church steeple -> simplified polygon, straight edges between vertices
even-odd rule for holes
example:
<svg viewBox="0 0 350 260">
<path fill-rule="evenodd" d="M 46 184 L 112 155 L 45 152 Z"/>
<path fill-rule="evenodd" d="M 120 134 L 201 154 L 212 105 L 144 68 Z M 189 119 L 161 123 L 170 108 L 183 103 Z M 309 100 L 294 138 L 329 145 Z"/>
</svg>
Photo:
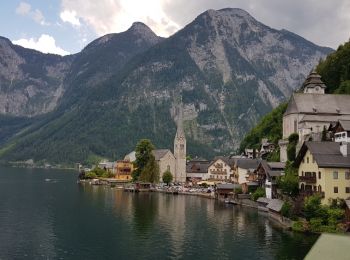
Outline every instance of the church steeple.
<svg viewBox="0 0 350 260">
<path fill-rule="evenodd" d="M 324 83 L 321 79 L 321 77 L 314 69 L 308 76 L 304 82 L 302 88 L 303 92 L 306 93 L 321 94 L 325 94 L 326 85 Z"/>
<path fill-rule="evenodd" d="M 175 166 L 175 181 L 178 182 L 185 182 L 186 180 L 186 140 L 185 133 L 183 127 L 183 108 L 182 99 L 179 104 L 178 103 L 176 108 L 177 120 L 177 129 L 176 134 L 174 140 L 174 146 Z"/>
</svg>

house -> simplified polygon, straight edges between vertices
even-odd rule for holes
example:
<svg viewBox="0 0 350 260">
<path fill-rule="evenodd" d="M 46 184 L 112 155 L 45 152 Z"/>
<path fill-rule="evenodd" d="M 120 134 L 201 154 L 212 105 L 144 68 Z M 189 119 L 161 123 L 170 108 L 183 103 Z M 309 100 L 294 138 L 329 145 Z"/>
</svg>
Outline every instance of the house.
<svg viewBox="0 0 350 260">
<path fill-rule="evenodd" d="M 216 198 L 222 200 L 222 199 L 226 199 L 232 197 L 235 190 L 241 189 L 241 185 L 237 184 L 230 183 L 226 183 L 224 184 L 217 184 L 216 186 L 216 190 L 215 194 Z"/>
<path fill-rule="evenodd" d="M 98 165 L 98 167 L 112 173 L 115 173 L 115 164 L 114 162 L 110 162 L 105 160 L 101 162 Z"/>
<path fill-rule="evenodd" d="M 254 173 L 260 162 L 260 160 L 258 159 L 241 158 L 236 160 L 233 168 L 234 174 L 234 180 L 235 182 L 240 184 L 248 182 L 247 178 L 249 178 L 249 175 Z"/>
<path fill-rule="evenodd" d="M 332 138 L 334 142 L 345 142 L 350 143 L 350 120 L 339 120 L 338 122 L 330 126 L 328 130 L 332 132 Z"/>
<path fill-rule="evenodd" d="M 285 167 L 285 163 L 277 162 L 268 162 L 264 160 L 260 162 L 260 163 L 256 170 L 257 178 L 257 179 L 259 186 L 265 188 L 266 198 L 270 199 L 277 198 L 277 178 L 283 175 L 284 173 Z"/>
<path fill-rule="evenodd" d="M 172 152 L 168 149 L 156 149 L 158 150 L 153 150 L 152 152 L 159 167 L 160 182 L 162 182 L 162 177 L 164 172 L 166 171 L 170 171 L 174 178 L 175 181 L 175 158 Z"/>
<path fill-rule="evenodd" d="M 188 162 L 187 161 L 186 170 L 186 180 L 188 181 L 195 182 L 209 179 L 208 172 L 208 168 L 211 162 L 203 159 L 195 159 Z"/>
<path fill-rule="evenodd" d="M 266 159 L 267 155 L 275 150 L 275 144 L 271 142 L 269 142 L 267 138 L 263 138 L 261 142 L 261 147 L 259 153 L 259 157 L 263 159 Z"/>
<path fill-rule="evenodd" d="M 331 199 L 341 198 L 342 199 L 346 199 L 350 198 L 350 156 L 348 152 L 350 148 L 350 143 L 322 142 L 304 142 L 296 158 L 296 165 L 298 169 L 300 194 L 307 196 L 314 194 L 319 194 L 322 198 L 322 203 L 325 204 Z"/>
<path fill-rule="evenodd" d="M 115 178 L 119 181 L 125 181 L 127 182 L 132 180 L 132 173 L 134 169 L 134 166 L 132 162 L 128 160 L 118 160 L 115 165 L 115 174 L 116 172 Z"/>
<path fill-rule="evenodd" d="M 321 140 L 322 132 L 324 128 L 328 129 L 331 123 L 341 120 L 350 120 L 350 95 L 329 94 L 325 94 L 326 85 L 322 82 L 320 74 L 319 76 L 314 70 L 307 78 L 299 91 L 294 93 L 289 100 L 287 108 L 283 116 L 283 139 L 279 141 L 280 151 L 280 161 L 284 163 L 287 159 L 287 153 L 288 137 L 293 133 L 298 133 L 299 137 L 299 143 L 298 148 L 300 148 L 303 142 L 308 140 L 319 141 Z"/>
<path fill-rule="evenodd" d="M 229 182 L 233 181 L 232 180 L 233 172 L 233 168 L 235 160 L 235 159 L 229 157 L 221 156 L 217 156 L 219 157 L 215 157 L 213 161 L 209 164 L 208 169 L 208 175 L 210 180 Z"/>
</svg>

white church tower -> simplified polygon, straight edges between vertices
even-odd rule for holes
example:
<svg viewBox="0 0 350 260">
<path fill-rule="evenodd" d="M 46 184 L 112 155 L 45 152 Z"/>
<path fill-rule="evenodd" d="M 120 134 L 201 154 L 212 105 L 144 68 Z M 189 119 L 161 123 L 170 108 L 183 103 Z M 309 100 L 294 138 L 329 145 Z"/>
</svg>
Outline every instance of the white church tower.
<svg viewBox="0 0 350 260">
<path fill-rule="evenodd" d="M 180 102 L 180 104 L 177 109 L 177 130 L 174 141 L 174 145 L 175 167 L 175 176 L 174 181 L 184 183 L 186 180 L 186 139 L 185 134 L 183 128 L 183 111 L 182 102 Z"/>
</svg>

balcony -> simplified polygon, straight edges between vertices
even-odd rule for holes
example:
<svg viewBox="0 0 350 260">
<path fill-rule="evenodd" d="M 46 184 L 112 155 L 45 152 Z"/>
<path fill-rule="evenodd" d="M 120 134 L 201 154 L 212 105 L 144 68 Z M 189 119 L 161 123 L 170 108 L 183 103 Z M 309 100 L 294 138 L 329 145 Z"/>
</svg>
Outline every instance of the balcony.
<svg viewBox="0 0 350 260">
<path fill-rule="evenodd" d="M 310 190 L 300 190 L 299 194 L 302 196 L 307 197 L 313 195 L 319 195 L 321 198 L 325 198 L 325 192 L 314 191 Z"/>
<path fill-rule="evenodd" d="M 312 183 L 316 183 L 316 176 L 299 176 L 299 182 Z"/>
</svg>

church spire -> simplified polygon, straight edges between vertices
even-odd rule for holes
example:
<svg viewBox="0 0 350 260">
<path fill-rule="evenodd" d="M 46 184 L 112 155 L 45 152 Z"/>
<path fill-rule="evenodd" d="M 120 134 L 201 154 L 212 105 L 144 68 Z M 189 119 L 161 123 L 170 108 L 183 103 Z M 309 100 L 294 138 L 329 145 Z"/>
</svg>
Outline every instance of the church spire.
<svg viewBox="0 0 350 260">
<path fill-rule="evenodd" d="M 182 98 L 180 98 L 180 102 L 177 108 L 177 128 L 176 137 L 185 137 L 185 136 L 183 128 L 183 107 Z"/>
</svg>

